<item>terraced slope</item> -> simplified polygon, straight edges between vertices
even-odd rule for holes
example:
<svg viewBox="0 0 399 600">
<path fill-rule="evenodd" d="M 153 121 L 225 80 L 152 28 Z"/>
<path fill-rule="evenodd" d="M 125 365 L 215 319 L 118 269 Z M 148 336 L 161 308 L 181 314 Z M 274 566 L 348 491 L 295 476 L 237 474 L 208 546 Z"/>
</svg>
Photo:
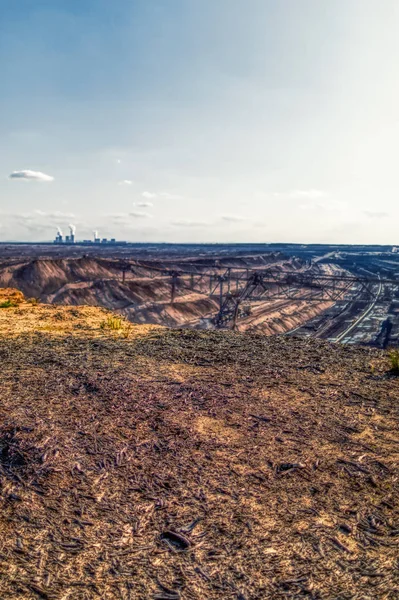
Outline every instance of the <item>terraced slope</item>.
<svg viewBox="0 0 399 600">
<path fill-rule="evenodd" d="M 116 330 L 110 329 L 111 314 L 95 308 L 34 306 L 21 302 L 16 308 L 0 309 L 1 400 L 0 404 L 0 597 L 10 599 L 188 599 L 252 600 L 298 598 L 329 599 L 396 599 L 399 593 L 398 570 L 398 379 L 388 374 L 386 357 L 378 351 L 328 345 L 324 342 L 223 332 L 193 332 L 121 323 Z"/>
<path fill-rule="evenodd" d="M 125 318 L 134 323 L 146 323 L 164 325 L 170 327 L 213 328 L 213 320 L 219 309 L 218 291 L 213 297 L 209 297 L 210 281 L 205 278 L 191 286 L 189 273 L 177 278 L 175 300 L 171 303 L 172 281 L 170 274 L 174 270 L 200 274 L 212 263 L 212 288 L 217 281 L 217 276 L 225 273 L 226 267 L 248 269 L 263 269 L 271 267 L 282 272 L 304 270 L 308 265 L 294 257 L 288 258 L 278 253 L 267 253 L 263 255 L 235 256 L 205 258 L 198 256 L 173 259 L 138 261 L 130 260 L 128 271 L 124 274 L 126 260 L 85 256 L 80 258 L 47 258 L 27 260 L 20 262 L 0 261 L 0 286 L 16 287 L 26 295 L 37 298 L 42 302 L 50 304 L 99 306 L 120 312 Z M 284 332 L 299 326 L 328 308 L 329 303 L 318 304 L 295 301 L 280 301 L 272 303 L 268 302 L 255 307 L 254 315 L 238 324 L 240 329 L 254 328 L 267 335 Z M 332 266 L 313 267 L 328 272 Z"/>
</svg>

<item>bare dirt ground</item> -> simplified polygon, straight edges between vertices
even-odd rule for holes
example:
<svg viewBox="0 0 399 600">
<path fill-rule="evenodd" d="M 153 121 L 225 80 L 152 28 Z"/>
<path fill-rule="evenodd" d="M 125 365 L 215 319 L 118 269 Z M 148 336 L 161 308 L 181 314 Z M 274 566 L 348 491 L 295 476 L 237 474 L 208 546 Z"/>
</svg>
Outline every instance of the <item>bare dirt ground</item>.
<svg viewBox="0 0 399 600">
<path fill-rule="evenodd" d="M 348 348 L 320 341 L 227 332 L 172 330 L 154 326 L 136 326 L 122 321 L 119 329 L 111 330 L 112 316 L 108 311 L 89 307 L 34 306 L 4 292 L 19 305 L 0 310 L 1 395 L 0 400 L 0 598 L 88 599 L 99 598 L 186 600 L 218 599 L 253 600 L 293 598 L 330 599 L 396 599 L 399 594 L 398 567 L 398 378 L 391 376 L 385 354 L 376 350 Z"/>
</svg>

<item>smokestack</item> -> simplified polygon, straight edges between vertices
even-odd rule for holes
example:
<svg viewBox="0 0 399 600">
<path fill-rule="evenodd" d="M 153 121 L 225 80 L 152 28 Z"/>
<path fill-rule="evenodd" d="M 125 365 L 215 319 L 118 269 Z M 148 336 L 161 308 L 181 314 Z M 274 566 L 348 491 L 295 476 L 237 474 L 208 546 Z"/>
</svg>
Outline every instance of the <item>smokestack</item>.
<svg viewBox="0 0 399 600">
<path fill-rule="evenodd" d="M 63 243 L 63 236 L 62 231 L 59 226 L 58 228 L 57 226 L 57 234 L 55 239 L 55 243 L 59 244 Z"/>
<path fill-rule="evenodd" d="M 70 233 L 70 242 L 73 243 L 75 242 L 75 240 L 76 226 L 72 224 L 69 225 Z"/>
<path fill-rule="evenodd" d="M 95 231 L 93 232 L 94 236 L 94 242 L 98 242 L 99 240 L 99 235 L 98 231 Z"/>
</svg>

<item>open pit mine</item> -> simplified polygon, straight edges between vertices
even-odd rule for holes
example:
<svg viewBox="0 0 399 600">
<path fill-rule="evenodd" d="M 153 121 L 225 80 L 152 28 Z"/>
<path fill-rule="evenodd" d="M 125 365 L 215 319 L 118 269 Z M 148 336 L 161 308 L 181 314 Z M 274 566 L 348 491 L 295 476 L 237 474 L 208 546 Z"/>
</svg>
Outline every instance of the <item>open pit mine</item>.
<svg viewBox="0 0 399 600">
<path fill-rule="evenodd" d="M 165 325 L 174 328 L 207 329 L 229 329 L 262 333 L 266 335 L 285 334 L 386 347 L 397 343 L 399 330 L 399 289 L 397 273 L 399 269 L 398 254 L 388 247 L 380 250 L 354 247 L 306 246 L 200 246 L 132 245 L 128 248 L 84 248 L 76 246 L 3 246 L 0 251 L 0 286 L 18 289 L 26 296 L 47 304 L 100 306 L 115 311 L 132 323 Z"/>
</svg>

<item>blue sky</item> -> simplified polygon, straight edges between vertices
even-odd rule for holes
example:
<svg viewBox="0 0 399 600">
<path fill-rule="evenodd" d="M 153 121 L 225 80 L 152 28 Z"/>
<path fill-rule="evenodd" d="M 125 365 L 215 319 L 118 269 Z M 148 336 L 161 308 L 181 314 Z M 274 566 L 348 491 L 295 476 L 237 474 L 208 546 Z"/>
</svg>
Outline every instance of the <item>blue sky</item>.
<svg viewBox="0 0 399 600">
<path fill-rule="evenodd" d="M 392 0 L 192 0 L 2 0 L 0 7 L 0 239 L 51 240 L 58 225 L 65 230 L 70 222 L 76 224 L 78 238 L 88 237 L 95 228 L 101 235 L 136 241 L 271 241 L 397 243 L 397 229 L 399 186 L 397 160 L 399 145 L 399 38 L 399 4 Z"/>
</svg>

